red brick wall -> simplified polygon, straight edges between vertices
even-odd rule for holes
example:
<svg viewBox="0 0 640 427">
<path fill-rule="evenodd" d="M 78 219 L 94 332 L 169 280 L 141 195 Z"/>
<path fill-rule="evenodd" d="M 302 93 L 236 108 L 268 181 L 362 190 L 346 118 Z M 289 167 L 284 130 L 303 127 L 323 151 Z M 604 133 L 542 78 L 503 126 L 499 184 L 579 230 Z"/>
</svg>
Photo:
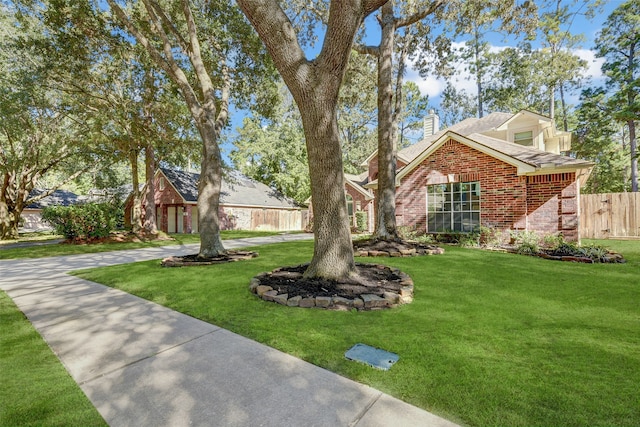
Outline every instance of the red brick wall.
<svg viewBox="0 0 640 427">
<path fill-rule="evenodd" d="M 399 225 L 415 226 L 418 231 L 426 231 L 426 185 L 451 182 L 480 182 L 481 194 L 481 225 L 503 229 L 525 228 L 526 204 L 526 178 L 518 176 L 515 167 L 453 140 L 446 142 L 420 165 L 404 177 L 397 192 L 397 210 Z"/>
<path fill-rule="evenodd" d="M 535 177 L 517 176 L 517 168 L 495 158 L 450 139 L 406 176 L 402 180 L 396 196 L 397 205 L 398 225 L 414 226 L 418 231 L 426 231 L 426 185 L 451 182 L 468 182 L 479 181 L 481 189 L 481 225 L 502 230 L 530 230 L 544 232 L 562 232 L 568 240 L 577 239 L 577 195 L 579 190 L 574 173 L 546 175 Z"/>
<path fill-rule="evenodd" d="M 527 178 L 528 225 L 530 230 L 542 233 L 553 233 L 562 232 L 566 240 L 573 241 L 578 241 L 578 199 L 579 187 L 574 173 L 563 173 L 528 177 Z"/>
</svg>

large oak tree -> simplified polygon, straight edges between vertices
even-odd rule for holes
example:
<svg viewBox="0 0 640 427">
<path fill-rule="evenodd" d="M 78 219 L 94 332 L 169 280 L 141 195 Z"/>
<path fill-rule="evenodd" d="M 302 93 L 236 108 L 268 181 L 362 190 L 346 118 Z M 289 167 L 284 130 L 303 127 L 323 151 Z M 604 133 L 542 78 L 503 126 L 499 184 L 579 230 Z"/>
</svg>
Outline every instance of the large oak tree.
<svg viewBox="0 0 640 427">
<path fill-rule="evenodd" d="M 367 16 L 384 4 L 386 0 L 371 0 L 331 1 L 325 36 L 321 51 L 315 59 L 308 59 L 301 46 L 291 21 L 277 0 L 238 0 L 239 5 L 254 27 L 265 44 L 278 70 L 297 103 L 302 119 L 308 155 L 314 215 L 314 255 L 304 275 L 310 277 L 341 278 L 351 275 L 355 270 L 355 266 L 344 189 L 343 166 L 336 110 L 340 89 L 344 76 L 355 35 Z"/>
</svg>

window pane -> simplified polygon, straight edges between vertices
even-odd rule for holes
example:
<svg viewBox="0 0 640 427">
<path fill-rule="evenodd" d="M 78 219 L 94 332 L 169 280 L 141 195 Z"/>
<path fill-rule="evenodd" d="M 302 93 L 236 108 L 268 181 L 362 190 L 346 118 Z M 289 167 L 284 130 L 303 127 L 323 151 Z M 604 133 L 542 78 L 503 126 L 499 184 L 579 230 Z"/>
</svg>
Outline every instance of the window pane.
<svg viewBox="0 0 640 427">
<path fill-rule="evenodd" d="M 436 223 L 435 214 L 429 214 L 428 219 L 428 231 L 431 232 L 436 232 Z"/>
<path fill-rule="evenodd" d="M 521 145 L 528 146 L 532 146 L 533 144 L 533 131 L 526 131 L 524 132 L 518 132 L 514 133 L 514 142 Z"/>
<path fill-rule="evenodd" d="M 462 228 L 462 214 L 460 213 L 454 213 L 454 218 L 453 231 L 463 231 Z"/>
</svg>

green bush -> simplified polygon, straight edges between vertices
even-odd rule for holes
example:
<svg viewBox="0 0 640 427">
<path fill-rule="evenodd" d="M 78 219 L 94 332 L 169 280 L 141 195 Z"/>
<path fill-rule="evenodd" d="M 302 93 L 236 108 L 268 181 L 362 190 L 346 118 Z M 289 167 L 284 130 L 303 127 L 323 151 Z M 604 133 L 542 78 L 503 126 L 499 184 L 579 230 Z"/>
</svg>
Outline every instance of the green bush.
<svg viewBox="0 0 640 427">
<path fill-rule="evenodd" d="M 368 229 L 367 225 L 368 215 L 367 217 L 367 212 L 363 211 L 357 211 L 355 212 L 356 220 L 356 226 L 358 231 L 361 232 L 365 231 Z"/>
<path fill-rule="evenodd" d="M 68 240 L 87 239 L 95 239 L 109 236 L 110 232 L 116 228 L 117 222 L 119 216 L 117 207 L 109 204 L 101 203 L 86 203 L 88 204 L 69 206 L 56 206 L 44 208 L 42 214 L 42 219 L 54 227 L 56 233 L 61 234 Z"/>
<path fill-rule="evenodd" d="M 540 251 L 540 238 L 535 232 L 529 231 L 522 231 L 518 232 L 516 231 L 511 233 L 511 237 L 515 243 L 517 252 L 521 254 L 530 255 L 537 255 Z"/>
<path fill-rule="evenodd" d="M 408 241 L 412 241 L 423 244 L 433 244 L 435 240 L 433 235 L 424 233 L 423 234 L 419 234 L 414 227 L 406 226 L 398 226 L 397 229 L 399 235 L 402 240 Z"/>
</svg>

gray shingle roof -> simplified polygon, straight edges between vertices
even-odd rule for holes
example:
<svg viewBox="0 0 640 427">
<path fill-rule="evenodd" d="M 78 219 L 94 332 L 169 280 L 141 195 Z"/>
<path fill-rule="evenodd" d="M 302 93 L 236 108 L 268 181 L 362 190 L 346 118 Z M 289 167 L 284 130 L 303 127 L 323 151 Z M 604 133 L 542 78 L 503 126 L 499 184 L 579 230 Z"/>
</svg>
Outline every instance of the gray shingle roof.
<svg viewBox="0 0 640 427">
<path fill-rule="evenodd" d="M 79 202 L 79 197 L 74 193 L 70 191 L 58 189 L 56 190 L 50 195 L 38 201 L 27 206 L 28 209 L 41 209 L 45 207 L 56 206 L 69 206 Z M 30 198 L 36 197 L 46 192 L 48 190 L 40 189 L 35 189 L 30 192 L 29 197 Z"/>
<path fill-rule="evenodd" d="M 227 205 L 237 205 L 292 209 L 299 207 L 294 201 L 284 196 L 266 185 L 247 177 L 236 171 L 230 171 L 223 179 L 220 198 L 220 203 Z M 162 172 L 181 195 L 186 202 L 197 202 L 198 196 L 198 182 L 201 174 L 187 172 L 164 168 L 160 168 Z"/>
<path fill-rule="evenodd" d="M 556 168 L 567 167 L 576 168 L 593 166 L 593 163 L 583 160 L 576 159 L 565 156 L 543 151 L 533 148 L 490 137 L 477 133 L 473 133 L 467 136 L 470 139 L 520 161 L 531 165 L 537 168 L 555 167 Z"/>
</svg>

